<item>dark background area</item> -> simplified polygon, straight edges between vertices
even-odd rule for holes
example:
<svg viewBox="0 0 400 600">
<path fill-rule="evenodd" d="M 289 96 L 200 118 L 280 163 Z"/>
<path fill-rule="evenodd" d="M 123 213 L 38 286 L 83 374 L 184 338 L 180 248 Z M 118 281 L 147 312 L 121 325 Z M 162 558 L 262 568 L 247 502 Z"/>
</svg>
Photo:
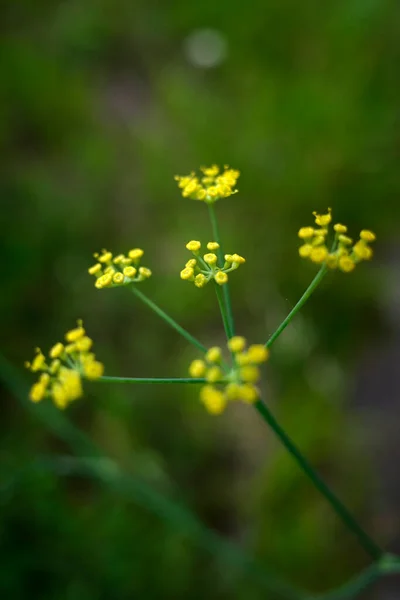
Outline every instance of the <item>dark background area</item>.
<svg viewBox="0 0 400 600">
<path fill-rule="evenodd" d="M 237 331 L 255 343 L 265 341 L 307 287 L 317 269 L 297 256 L 297 229 L 312 222 L 312 212 L 332 208 L 336 221 L 347 223 L 353 236 L 366 227 L 378 234 L 373 263 L 360 265 L 352 275 L 332 273 L 274 346 L 263 391 L 267 400 L 300 447 L 375 538 L 390 551 L 400 550 L 398 445 L 400 330 L 399 298 L 400 132 L 400 6 L 393 0 L 203 2 L 140 0 L 5 1 L 0 8 L 1 285 L 0 313 L 2 404 L 0 448 L 0 590 L 3 597 L 78 600 L 149 598 L 276 598 L 245 566 L 239 567 L 183 516 L 181 506 L 257 560 L 262 567 L 299 586 L 321 591 L 340 583 L 369 563 L 364 553 L 251 408 L 235 405 L 217 419 L 206 414 L 193 387 L 138 387 L 85 384 L 85 396 L 62 416 L 49 406 L 31 406 L 26 399 L 31 377 L 22 368 L 37 344 L 46 350 L 82 317 L 108 375 L 184 376 L 196 352 L 125 289 L 96 291 L 86 269 L 93 263 L 92 253 L 105 247 L 117 253 L 139 246 L 145 249 L 145 263 L 154 273 L 142 289 L 206 345 L 223 344 L 223 330 L 212 288 L 200 290 L 179 279 L 189 239 L 211 239 L 205 205 L 182 198 L 172 177 L 215 162 L 240 169 L 239 194 L 220 201 L 216 207 L 226 250 L 244 255 L 248 262 L 230 277 Z M 108 459 L 100 458 L 87 440 L 91 440 Z"/>
</svg>

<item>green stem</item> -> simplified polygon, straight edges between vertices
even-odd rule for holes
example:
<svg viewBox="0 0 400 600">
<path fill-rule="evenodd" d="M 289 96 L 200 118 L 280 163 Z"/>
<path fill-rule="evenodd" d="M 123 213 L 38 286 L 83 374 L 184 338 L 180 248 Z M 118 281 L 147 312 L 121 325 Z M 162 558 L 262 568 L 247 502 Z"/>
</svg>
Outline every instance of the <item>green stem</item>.
<svg viewBox="0 0 400 600">
<path fill-rule="evenodd" d="M 207 352 L 207 348 L 202 344 L 187 331 L 183 328 L 173 319 L 168 315 L 142 292 L 134 285 L 130 286 L 130 288 L 135 295 L 141 300 L 159 316 L 165 321 L 181 335 L 188 341 L 199 349 L 203 353 Z"/>
<path fill-rule="evenodd" d="M 269 338 L 265 345 L 269 349 L 275 341 L 280 335 L 284 330 L 297 313 L 303 306 L 310 297 L 323 278 L 327 272 L 327 268 L 325 263 L 320 269 L 306 290 L 297 303 L 277 329 Z"/>
<path fill-rule="evenodd" d="M 234 336 L 234 323 L 232 307 L 229 289 L 228 284 L 222 285 L 222 291 L 224 302 L 225 302 L 228 325 L 227 335 L 228 339 Z M 209 213 L 214 241 L 218 243 L 220 247 L 217 252 L 218 257 L 220 265 L 223 265 L 225 261 L 220 239 L 219 230 L 215 212 L 213 204 L 208 204 Z"/>
<path fill-rule="evenodd" d="M 227 339 L 229 340 L 231 338 L 230 331 L 229 320 L 223 296 L 223 291 L 219 285 L 215 281 L 214 283 L 217 297 L 222 318 Z"/>
<path fill-rule="evenodd" d="M 346 526 L 349 529 L 356 535 L 360 543 L 368 554 L 375 560 L 379 560 L 383 555 L 383 551 L 361 527 L 347 509 L 320 477 L 300 451 L 285 431 L 276 420 L 264 402 L 258 399 L 255 406 L 259 413 L 268 424 L 294 459 L 305 474 L 311 481 L 317 490 L 323 495 Z"/>
<path fill-rule="evenodd" d="M 207 381 L 203 378 L 139 378 L 129 377 L 107 376 L 103 376 L 96 381 L 111 383 L 122 383 L 145 384 L 203 384 Z"/>
</svg>

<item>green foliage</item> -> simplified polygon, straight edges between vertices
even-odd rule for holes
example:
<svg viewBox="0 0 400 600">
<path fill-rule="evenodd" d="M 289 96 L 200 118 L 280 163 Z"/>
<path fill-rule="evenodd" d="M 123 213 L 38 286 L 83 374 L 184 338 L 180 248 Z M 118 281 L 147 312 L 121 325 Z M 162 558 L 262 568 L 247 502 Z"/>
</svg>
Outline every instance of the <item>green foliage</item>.
<svg viewBox="0 0 400 600">
<path fill-rule="evenodd" d="M 351 275 L 326 279 L 298 320 L 285 331 L 272 353 L 268 397 L 303 450 L 372 532 L 376 507 L 368 482 L 372 476 L 366 457 L 353 452 L 354 424 L 345 408 L 351 397 L 351 382 L 366 346 L 389 335 L 383 307 L 393 274 L 385 251 L 399 233 L 398 105 L 399 21 L 395 0 L 283 1 L 240 3 L 127 1 L 17 2 L 6 0 L 0 10 L 1 44 L 0 143 L 3 165 L 0 187 L 2 210 L 1 352 L 19 366 L 38 343 L 46 349 L 80 316 L 85 320 L 109 375 L 184 376 L 195 351 L 124 290 L 100 294 L 86 272 L 93 252 L 105 246 L 120 251 L 135 244 L 144 248 L 154 274 L 145 291 L 207 346 L 220 342 L 223 334 L 212 290 L 200 291 L 178 280 L 186 240 L 209 238 L 209 227 L 203 207 L 180 198 L 172 176 L 204 163 L 227 163 L 241 170 L 240 193 L 217 206 L 226 243 L 247 257 L 247 264 L 237 272 L 230 288 L 238 332 L 261 343 L 293 306 L 315 273 L 315 268 L 298 260 L 296 232 L 313 210 L 325 211 L 328 206 L 352 229 L 371 227 L 378 235 L 376 262 Z M 204 412 L 191 388 L 93 386 L 88 397 L 72 409 L 68 416 L 129 474 L 130 481 L 143 481 L 161 497 L 186 506 L 208 526 L 241 545 L 245 551 L 298 585 L 319 591 L 341 583 L 368 561 L 361 549 L 353 545 L 325 504 L 253 417 L 238 408 L 215 421 Z M 60 473 L 52 461 L 70 451 L 68 437 L 55 411 L 49 411 L 47 425 L 15 400 L 21 392 L 7 384 L 2 418 L 0 466 L 2 483 L 0 533 L 1 591 L 5 597 L 78 600 L 105 598 L 266 598 L 262 579 L 207 550 L 200 540 L 161 518 L 149 497 L 95 484 L 89 474 Z M 218 29 L 228 45 L 226 59 L 211 70 L 197 68 L 187 59 L 185 40 L 195 29 Z M 85 441 L 76 432 L 74 452 L 83 458 L 92 455 Z"/>
</svg>

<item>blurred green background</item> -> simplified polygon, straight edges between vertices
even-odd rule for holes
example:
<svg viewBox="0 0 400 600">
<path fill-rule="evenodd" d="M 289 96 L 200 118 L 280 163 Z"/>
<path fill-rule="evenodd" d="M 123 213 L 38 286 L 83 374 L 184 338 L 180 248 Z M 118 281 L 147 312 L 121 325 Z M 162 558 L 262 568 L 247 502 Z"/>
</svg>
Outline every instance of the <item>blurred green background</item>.
<svg viewBox="0 0 400 600">
<path fill-rule="evenodd" d="M 179 272 L 188 257 L 184 246 L 189 239 L 211 239 L 205 205 L 181 198 L 173 178 L 205 164 L 226 163 L 240 170 L 239 193 L 216 206 L 226 250 L 244 255 L 248 262 L 230 278 L 237 330 L 253 342 L 264 342 L 304 291 L 317 269 L 297 257 L 297 229 L 312 222 L 312 211 L 332 207 L 335 219 L 348 224 L 354 236 L 365 226 L 378 234 L 375 259 L 349 275 L 337 273 L 328 277 L 274 347 L 264 387 L 265 397 L 303 451 L 381 544 L 395 550 L 400 536 L 398 475 L 393 466 L 397 450 L 399 319 L 396 309 L 399 264 L 400 118 L 400 6 L 395 0 L 277 0 L 241 2 L 127 0 L 5 1 L 0 8 L 1 255 L 2 259 L 0 309 L 2 407 L 0 454 L 0 590 L 3 597 L 78 600 L 150 598 L 285 598 L 269 590 L 258 570 L 271 572 L 295 585 L 321 591 L 338 584 L 369 563 L 368 558 L 251 409 L 233 405 L 218 419 L 205 414 L 194 388 L 85 385 L 85 396 L 62 416 L 49 406 L 31 406 L 26 399 L 31 378 L 22 368 L 37 344 L 46 350 L 82 317 L 108 375 L 184 376 L 196 352 L 125 289 L 97 291 L 87 273 L 94 252 L 104 247 L 118 253 L 139 245 L 154 276 L 141 288 L 206 345 L 223 344 L 223 330 L 212 288 L 201 291 L 179 279 Z M 199 521 L 258 562 L 254 569 L 200 528 Z"/>
</svg>

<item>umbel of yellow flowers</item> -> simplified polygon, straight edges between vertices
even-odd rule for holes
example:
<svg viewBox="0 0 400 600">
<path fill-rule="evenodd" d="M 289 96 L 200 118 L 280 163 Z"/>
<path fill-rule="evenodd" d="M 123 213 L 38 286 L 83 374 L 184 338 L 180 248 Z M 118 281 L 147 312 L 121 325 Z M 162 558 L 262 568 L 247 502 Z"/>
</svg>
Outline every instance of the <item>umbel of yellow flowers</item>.
<svg viewBox="0 0 400 600">
<path fill-rule="evenodd" d="M 210 204 L 221 198 L 229 197 L 238 191 L 235 187 L 240 174 L 238 170 L 232 169 L 227 165 L 224 166 L 224 170 L 220 173 L 220 168 L 215 164 L 210 167 L 201 167 L 202 174 L 200 177 L 193 172 L 186 176 L 175 175 L 175 179 L 178 183 L 179 188 L 182 190 L 182 196 L 197 200 L 203 201 Z"/>
<path fill-rule="evenodd" d="M 141 282 L 149 278 L 152 274 L 151 270 L 143 266 L 139 266 L 144 252 L 141 248 L 134 248 L 128 252 L 128 255 L 120 254 L 114 257 L 112 253 L 104 249 L 102 250 L 101 254 L 95 253 L 94 255 L 98 262 L 88 269 L 89 274 L 96 276 L 95 287 L 99 289 L 124 285 Z"/>
<path fill-rule="evenodd" d="M 218 257 L 214 252 L 221 246 L 216 242 L 207 242 L 207 248 L 208 252 L 202 256 L 200 252 L 201 248 L 201 241 L 193 240 L 186 245 L 187 249 L 192 252 L 194 257 L 187 262 L 184 269 L 180 273 L 181 279 L 193 282 L 197 288 L 203 288 L 210 280 L 214 279 L 217 284 L 222 285 L 228 283 L 228 273 L 236 269 L 245 262 L 244 258 L 237 254 L 224 254 L 225 263 L 218 267 Z"/>
<path fill-rule="evenodd" d="M 375 241 L 376 237 L 372 231 L 368 230 L 361 230 L 358 242 L 354 242 L 353 239 L 347 236 L 347 226 L 338 223 L 333 226 L 334 234 L 333 246 L 329 251 L 326 242 L 330 226 L 332 220 L 331 209 L 328 209 L 328 213 L 322 214 L 314 213 L 316 227 L 309 226 L 303 227 L 299 230 L 298 235 L 303 242 L 299 249 L 299 255 L 304 258 L 318 264 L 325 264 L 331 269 L 337 269 L 347 273 L 353 271 L 355 267 L 359 262 L 372 259 L 373 252 L 369 244 Z"/>
<path fill-rule="evenodd" d="M 40 374 L 37 382 L 30 389 L 30 399 L 34 402 L 38 402 L 46 397 L 50 397 L 58 408 L 64 409 L 71 402 L 83 395 L 81 378 L 86 378 L 90 380 L 96 380 L 103 375 L 104 368 L 102 363 L 97 360 L 91 349 L 93 344 L 92 339 L 87 336 L 81 320 L 79 320 L 76 328 L 69 331 L 65 334 L 66 345 L 58 341 L 50 350 L 47 359 L 40 349 L 36 348 L 36 355 L 31 362 L 26 362 L 25 366 L 33 372 Z"/>
<path fill-rule="evenodd" d="M 259 395 L 256 385 L 260 378 L 260 372 L 259 365 L 268 360 L 269 350 L 262 344 L 251 345 L 247 348 L 247 343 L 244 337 L 234 336 L 226 343 L 231 355 L 231 367 L 224 364 L 221 347 L 213 347 L 208 350 L 203 359 L 196 359 L 190 364 L 189 371 L 190 376 L 194 378 L 206 378 L 207 384 L 200 390 L 200 400 L 211 414 L 221 414 L 229 401 L 242 401 L 246 403 L 254 403 Z"/>
</svg>

